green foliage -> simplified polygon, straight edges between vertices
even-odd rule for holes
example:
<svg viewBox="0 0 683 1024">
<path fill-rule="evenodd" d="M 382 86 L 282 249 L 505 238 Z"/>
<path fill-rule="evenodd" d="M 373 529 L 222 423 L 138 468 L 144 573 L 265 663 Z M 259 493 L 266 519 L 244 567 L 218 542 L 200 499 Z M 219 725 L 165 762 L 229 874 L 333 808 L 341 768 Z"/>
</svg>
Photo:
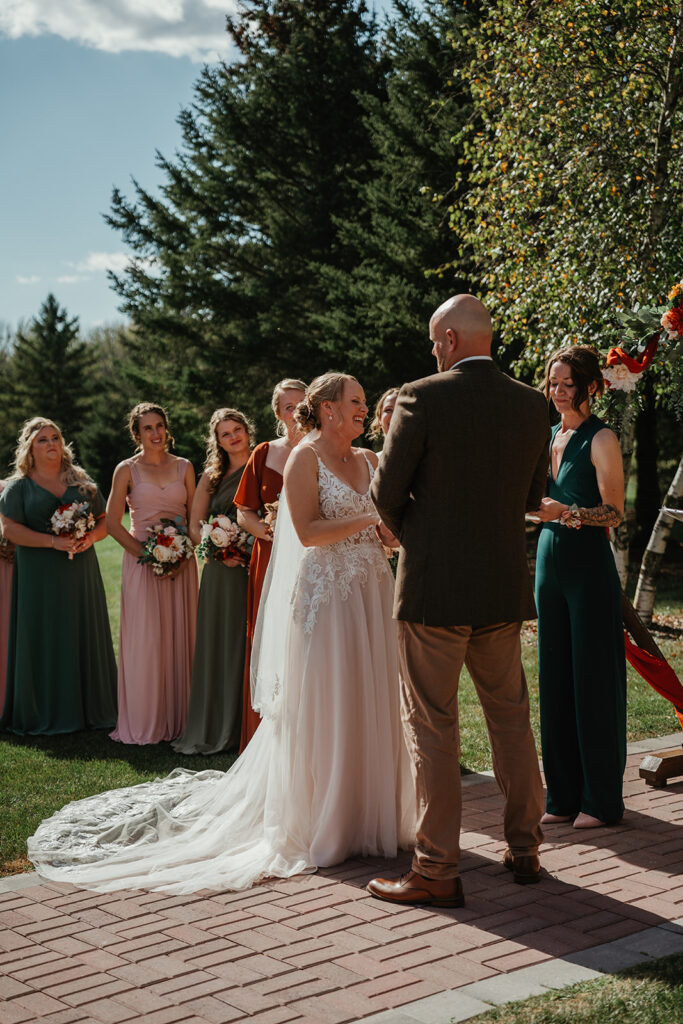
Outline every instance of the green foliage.
<svg viewBox="0 0 683 1024">
<path fill-rule="evenodd" d="M 11 335 L 8 329 L 4 328 L 0 337 L 0 478 L 7 476 L 9 472 L 16 438 L 13 387 L 11 373 Z"/>
<path fill-rule="evenodd" d="M 54 295 L 50 294 L 28 326 L 18 330 L 10 346 L 6 344 L 0 362 L 0 384 L 2 401 L 5 411 L 2 421 L 3 451 L 5 470 L 11 460 L 10 455 L 20 425 L 28 418 L 40 415 L 54 420 L 62 430 L 67 441 L 74 442 L 78 450 L 79 439 L 91 406 L 90 374 L 93 366 L 92 356 L 86 343 L 79 337 L 78 318 L 69 318 L 66 309 L 60 308 Z"/>
<path fill-rule="evenodd" d="M 453 187 L 454 159 L 453 137 L 461 130 L 471 112 L 468 89 L 454 77 L 452 40 L 461 38 L 463 29 L 473 23 L 474 17 L 459 0 L 427 0 L 419 6 L 396 0 L 392 20 L 385 30 L 384 51 L 390 66 L 385 79 L 385 95 L 363 97 L 366 122 L 375 149 L 368 178 L 357 180 L 357 202 L 353 217 L 341 227 L 342 237 L 356 253 L 351 268 L 320 270 L 329 287 L 327 312 L 321 319 L 332 350 L 346 351 L 346 360 L 371 394 L 435 371 L 427 329 L 430 314 L 449 294 L 465 289 L 465 274 L 448 269 L 440 277 L 426 275 L 427 269 L 441 264 L 456 253 L 456 240 L 447 230 L 449 211 L 458 200 L 458 190 Z"/>
<path fill-rule="evenodd" d="M 116 327 L 104 327 L 93 330 L 86 339 L 93 363 L 89 384 L 92 405 L 90 413 L 83 424 L 79 440 L 79 454 L 84 467 L 97 482 L 104 496 L 108 495 L 114 470 L 118 463 L 132 454 L 132 443 L 127 430 L 127 414 L 138 399 L 129 375 L 129 365 L 127 344 L 132 334 L 128 329 Z"/>
<path fill-rule="evenodd" d="M 643 963 L 618 973 L 505 1005 L 477 1016 L 477 1024 L 606 1024 L 613 1021 L 622 1024 L 659 1024 L 683 1021 L 683 953 L 671 956 Z"/>
<path fill-rule="evenodd" d="M 195 103 L 180 114 L 183 147 L 173 160 L 157 155 L 165 180 L 157 196 L 136 185 L 133 201 L 114 190 L 109 223 L 120 231 L 137 258 L 128 271 L 111 279 L 136 330 L 128 345 L 134 388 L 146 398 L 167 402 L 181 433 L 191 436 L 195 450 L 212 409 L 219 405 L 244 406 L 265 426 L 272 384 L 283 375 L 309 377 L 334 365 L 346 365 L 345 351 L 331 346 L 318 321 L 327 304 L 322 268 L 348 268 L 354 256 L 338 227 L 352 217 L 357 202 L 353 182 L 368 177 L 371 146 L 359 97 L 383 93 L 382 63 L 376 49 L 376 28 L 361 0 L 245 0 L 227 28 L 240 53 L 238 62 L 205 67 L 195 86 Z"/>
<path fill-rule="evenodd" d="M 679 220 L 683 189 L 681 92 L 683 88 L 683 5 L 627 0 L 615 7 L 574 0 L 541 4 L 528 0 L 492 0 L 482 6 L 484 14 L 461 50 L 461 78 L 470 84 L 475 115 L 459 136 L 464 150 L 458 182 L 466 191 L 466 201 L 454 208 L 450 226 L 463 239 L 459 260 L 473 261 L 478 270 L 481 296 L 493 311 L 503 344 L 513 350 L 520 371 L 534 371 L 551 348 L 577 342 L 602 344 L 605 319 L 617 308 L 657 299 L 680 273 L 683 251 Z"/>
<path fill-rule="evenodd" d="M 636 400 L 642 409 L 644 399 L 652 402 L 656 396 L 657 404 L 680 421 L 683 417 L 683 283 L 676 283 L 669 293 L 667 304 L 658 306 L 636 304 L 632 310 L 617 310 L 614 315 L 620 326 L 612 341 L 626 357 L 645 363 L 646 369 L 629 379 L 636 387 Z M 618 387 L 606 390 L 601 403 L 601 411 L 617 430 L 625 410 L 627 400 L 624 390 Z M 614 366 L 604 370 L 607 378 L 614 373 Z M 623 371 L 624 367 L 619 366 L 618 370 Z"/>
</svg>

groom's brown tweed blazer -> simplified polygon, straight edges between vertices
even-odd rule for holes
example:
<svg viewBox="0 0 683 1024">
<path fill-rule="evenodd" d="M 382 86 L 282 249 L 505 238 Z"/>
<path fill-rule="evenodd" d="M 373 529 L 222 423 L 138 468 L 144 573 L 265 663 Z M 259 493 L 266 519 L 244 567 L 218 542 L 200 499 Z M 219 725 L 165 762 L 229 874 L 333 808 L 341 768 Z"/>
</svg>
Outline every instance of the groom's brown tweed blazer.
<svg viewBox="0 0 683 1024">
<path fill-rule="evenodd" d="M 524 511 L 538 507 L 546 486 L 550 432 L 547 403 L 543 395 L 503 374 L 491 360 L 473 360 L 402 387 L 371 492 L 380 516 L 401 541 L 394 611 L 397 619 L 430 626 L 477 626 L 525 620 L 537 615 L 526 557 Z"/>
</svg>

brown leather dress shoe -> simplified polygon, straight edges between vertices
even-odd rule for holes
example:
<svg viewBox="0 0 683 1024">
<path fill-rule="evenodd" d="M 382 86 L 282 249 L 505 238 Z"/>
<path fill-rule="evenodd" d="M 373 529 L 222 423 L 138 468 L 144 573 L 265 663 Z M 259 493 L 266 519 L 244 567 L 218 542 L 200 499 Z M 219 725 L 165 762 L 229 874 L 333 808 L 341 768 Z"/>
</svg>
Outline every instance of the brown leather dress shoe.
<svg viewBox="0 0 683 1024">
<path fill-rule="evenodd" d="M 533 884 L 538 882 L 541 877 L 541 868 L 539 858 L 537 854 L 522 855 L 514 855 L 510 849 L 507 849 L 503 858 L 503 863 L 504 867 L 513 872 L 513 879 L 518 884 Z"/>
<path fill-rule="evenodd" d="M 437 880 L 425 877 L 411 870 L 399 879 L 391 880 L 378 878 L 370 881 L 365 888 L 375 898 L 395 903 L 441 907 L 463 907 L 465 901 L 460 877 Z"/>
</svg>

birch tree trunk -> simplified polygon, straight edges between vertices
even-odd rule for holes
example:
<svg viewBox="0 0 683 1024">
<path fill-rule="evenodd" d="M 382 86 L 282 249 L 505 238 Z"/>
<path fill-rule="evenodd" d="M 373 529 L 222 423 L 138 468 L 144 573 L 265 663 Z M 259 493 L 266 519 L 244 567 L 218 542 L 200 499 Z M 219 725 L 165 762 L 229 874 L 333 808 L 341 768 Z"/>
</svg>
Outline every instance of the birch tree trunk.
<svg viewBox="0 0 683 1024">
<path fill-rule="evenodd" d="M 675 518 L 665 511 L 661 510 L 651 534 L 641 565 L 634 602 L 634 606 L 642 622 L 648 627 L 652 620 L 658 573 Z M 682 456 L 670 487 L 664 502 L 665 507 L 677 507 L 677 503 L 683 495 L 683 456 Z"/>
<path fill-rule="evenodd" d="M 633 450 L 635 430 L 635 418 L 633 397 L 628 395 L 623 415 L 620 436 L 625 487 L 628 486 Z M 625 513 L 624 517 L 618 527 L 614 528 L 610 531 L 613 552 L 622 590 L 625 589 L 627 580 L 629 556 L 629 529 Z"/>
</svg>

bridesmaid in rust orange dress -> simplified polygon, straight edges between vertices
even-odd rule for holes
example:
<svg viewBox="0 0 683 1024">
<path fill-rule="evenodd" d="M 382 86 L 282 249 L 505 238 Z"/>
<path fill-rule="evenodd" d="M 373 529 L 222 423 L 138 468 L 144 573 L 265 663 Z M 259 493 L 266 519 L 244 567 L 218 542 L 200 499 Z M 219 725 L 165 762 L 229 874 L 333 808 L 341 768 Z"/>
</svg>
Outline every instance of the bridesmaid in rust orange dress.
<svg viewBox="0 0 683 1024">
<path fill-rule="evenodd" d="M 275 387 L 272 398 L 272 407 L 278 422 L 278 439 L 257 445 L 245 467 L 234 501 L 238 509 L 238 520 L 241 526 L 256 538 L 250 565 L 247 605 L 247 636 L 243 690 L 243 701 L 240 754 L 250 740 L 260 722 L 260 716 L 251 708 L 250 662 L 254 630 L 263 584 L 272 548 L 272 537 L 262 517 L 266 505 L 276 501 L 283 487 L 283 473 L 288 457 L 300 438 L 294 414 L 297 405 L 303 400 L 306 386 L 302 381 L 295 379 L 283 379 Z"/>
</svg>

